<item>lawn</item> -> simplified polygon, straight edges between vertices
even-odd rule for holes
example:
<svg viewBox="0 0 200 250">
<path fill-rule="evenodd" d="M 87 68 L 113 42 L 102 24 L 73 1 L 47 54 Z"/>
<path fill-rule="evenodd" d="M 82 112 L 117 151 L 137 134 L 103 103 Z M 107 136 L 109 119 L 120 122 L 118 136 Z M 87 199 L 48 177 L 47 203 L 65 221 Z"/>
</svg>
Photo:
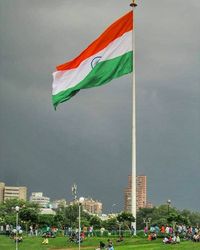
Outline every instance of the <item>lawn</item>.
<svg viewBox="0 0 200 250">
<path fill-rule="evenodd" d="M 115 250 L 129 250 L 133 249 L 142 250 L 159 250 L 163 249 L 176 250 L 193 250 L 200 249 L 200 243 L 194 243 L 190 241 L 181 242 L 181 245 L 164 245 L 161 240 L 157 240 L 153 242 L 148 242 L 147 239 L 136 238 L 132 239 L 128 238 L 122 243 L 116 243 L 116 241 L 114 238 L 113 241 Z M 54 239 L 49 239 L 49 244 L 45 246 L 41 244 L 43 238 L 37 237 L 25 237 L 23 242 L 19 244 L 19 250 L 62 250 L 78 250 L 78 245 L 71 243 L 67 242 L 67 238 L 63 237 L 58 237 Z M 100 240 L 107 241 L 107 238 L 87 238 L 81 246 L 81 249 L 88 250 L 93 250 L 97 247 Z M 4 236 L 0 236 L 0 250 L 15 250 L 15 245 L 14 241 Z"/>
</svg>

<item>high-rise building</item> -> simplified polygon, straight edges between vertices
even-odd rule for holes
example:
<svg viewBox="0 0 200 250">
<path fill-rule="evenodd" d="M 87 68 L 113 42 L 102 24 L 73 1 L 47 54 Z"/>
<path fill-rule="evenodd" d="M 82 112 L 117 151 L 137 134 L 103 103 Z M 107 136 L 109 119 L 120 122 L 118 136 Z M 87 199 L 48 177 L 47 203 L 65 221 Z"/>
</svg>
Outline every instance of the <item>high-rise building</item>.
<svg viewBox="0 0 200 250">
<path fill-rule="evenodd" d="M 139 210 L 139 208 L 143 208 L 147 206 L 147 177 L 145 176 L 137 176 L 136 179 L 136 209 Z M 132 200 L 132 177 L 130 174 L 128 177 L 128 184 L 127 188 L 125 188 L 124 192 L 125 208 L 124 206 L 125 211 L 127 211 L 131 212 Z"/>
<path fill-rule="evenodd" d="M 132 178 L 131 180 L 132 176 L 130 174 L 128 177 L 128 185 L 124 190 L 124 210 L 128 212 L 131 212 L 132 205 L 131 201 L 132 203 Z"/>
<path fill-rule="evenodd" d="M 147 203 L 147 177 L 145 176 L 137 176 L 136 179 L 136 199 L 137 209 L 146 207 Z"/>
<path fill-rule="evenodd" d="M 3 202 L 4 200 L 4 195 L 5 183 L 1 182 L 0 183 L 0 202 Z"/>
<path fill-rule="evenodd" d="M 50 198 L 48 197 L 43 196 L 43 193 L 41 192 L 33 192 L 30 197 L 30 201 L 36 203 L 41 207 L 43 208 L 47 208 L 50 202 Z"/>
<path fill-rule="evenodd" d="M 27 199 L 27 187 L 24 186 L 20 187 L 9 186 L 5 186 L 4 189 L 4 201 L 8 199 L 17 199 L 26 201 Z"/>
</svg>

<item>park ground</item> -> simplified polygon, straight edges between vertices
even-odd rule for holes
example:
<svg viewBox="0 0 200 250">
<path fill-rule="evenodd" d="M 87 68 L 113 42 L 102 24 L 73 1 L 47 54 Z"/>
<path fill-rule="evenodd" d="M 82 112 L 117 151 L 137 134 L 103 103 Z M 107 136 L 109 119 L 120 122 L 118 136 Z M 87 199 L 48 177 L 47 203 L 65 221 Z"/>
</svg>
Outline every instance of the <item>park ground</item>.
<svg viewBox="0 0 200 250">
<path fill-rule="evenodd" d="M 176 250 L 195 250 L 200 249 L 200 243 L 196 243 L 189 241 L 183 241 L 178 245 L 164 245 L 161 239 L 157 239 L 156 241 L 150 242 L 146 239 L 135 237 L 137 238 L 126 238 L 124 242 L 120 243 L 116 243 L 116 239 L 112 239 L 114 244 L 114 250 L 129 250 L 133 249 L 142 250 L 159 250 L 163 249 Z M 49 239 L 49 245 L 41 245 L 42 239 L 41 237 L 25 237 L 23 242 L 19 244 L 19 250 L 78 250 L 78 244 L 68 242 L 66 237 L 58 237 L 54 239 Z M 98 245 L 100 240 L 106 242 L 108 238 L 98 238 L 87 238 L 81 245 L 81 250 L 95 250 Z M 0 236 L 0 250 L 15 250 L 15 245 L 14 241 L 9 238 L 5 236 Z"/>
</svg>

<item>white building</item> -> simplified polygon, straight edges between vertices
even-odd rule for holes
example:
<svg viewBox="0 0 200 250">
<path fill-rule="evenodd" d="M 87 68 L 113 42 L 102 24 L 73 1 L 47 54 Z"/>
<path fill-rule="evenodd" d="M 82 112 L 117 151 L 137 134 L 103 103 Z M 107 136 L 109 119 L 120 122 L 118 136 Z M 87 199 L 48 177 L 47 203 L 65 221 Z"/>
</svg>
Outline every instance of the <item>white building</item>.
<svg viewBox="0 0 200 250">
<path fill-rule="evenodd" d="M 54 209 L 58 209 L 60 207 L 66 207 L 67 205 L 67 203 L 65 199 L 61 199 L 59 200 L 55 200 L 51 202 L 51 208 Z"/>
<path fill-rule="evenodd" d="M 48 197 L 43 196 L 43 193 L 41 192 L 33 192 L 30 197 L 30 201 L 36 203 L 41 207 L 43 208 L 47 208 L 48 207 L 50 202 L 50 198 Z"/>
<path fill-rule="evenodd" d="M 56 215 L 56 213 L 53 209 L 49 208 L 41 208 L 40 210 L 40 214 L 45 214 L 52 215 Z"/>
</svg>

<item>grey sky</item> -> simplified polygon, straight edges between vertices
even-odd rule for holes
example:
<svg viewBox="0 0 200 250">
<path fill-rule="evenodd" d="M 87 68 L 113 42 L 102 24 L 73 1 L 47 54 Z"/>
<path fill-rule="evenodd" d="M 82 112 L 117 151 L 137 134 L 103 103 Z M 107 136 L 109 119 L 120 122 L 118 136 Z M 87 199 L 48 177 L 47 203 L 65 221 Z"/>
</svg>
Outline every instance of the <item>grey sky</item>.
<svg viewBox="0 0 200 250">
<path fill-rule="evenodd" d="M 27 185 L 30 191 L 41 191 L 52 198 L 63 198 L 71 199 L 71 185 L 76 182 L 81 196 L 91 196 L 102 201 L 105 205 L 105 209 L 109 211 L 113 203 L 119 203 L 118 209 L 123 208 L 123 190 L 127 183 L 127 177 L 131 170 L 131 75 L 116 80 L 105 86 L 82 91 L 69 101 L 59 106 L 55 113 L 51 101 L 51 93 L 52 73 L 56 66 L 76 56 L 88 45 L 110 24 L 129 10 L 130 0 L 86 0 L 82 1 L 66 0 L 33 0 L 0 0 L 0 123 L 0 180 L 10 185 Z M 137 95 L 137 173 L 148 175 L 148 199 L 155 204 L 160 204 L 170 198 L 176 207 L 200 210 L 200 200 L 194 195 L 200 187 L 200 128 L 200 35 L 199 31 L 200 15 L 200 1 L 165 0 L 139 0 L 136 12 L 136 73 Z"/>
</svg>

